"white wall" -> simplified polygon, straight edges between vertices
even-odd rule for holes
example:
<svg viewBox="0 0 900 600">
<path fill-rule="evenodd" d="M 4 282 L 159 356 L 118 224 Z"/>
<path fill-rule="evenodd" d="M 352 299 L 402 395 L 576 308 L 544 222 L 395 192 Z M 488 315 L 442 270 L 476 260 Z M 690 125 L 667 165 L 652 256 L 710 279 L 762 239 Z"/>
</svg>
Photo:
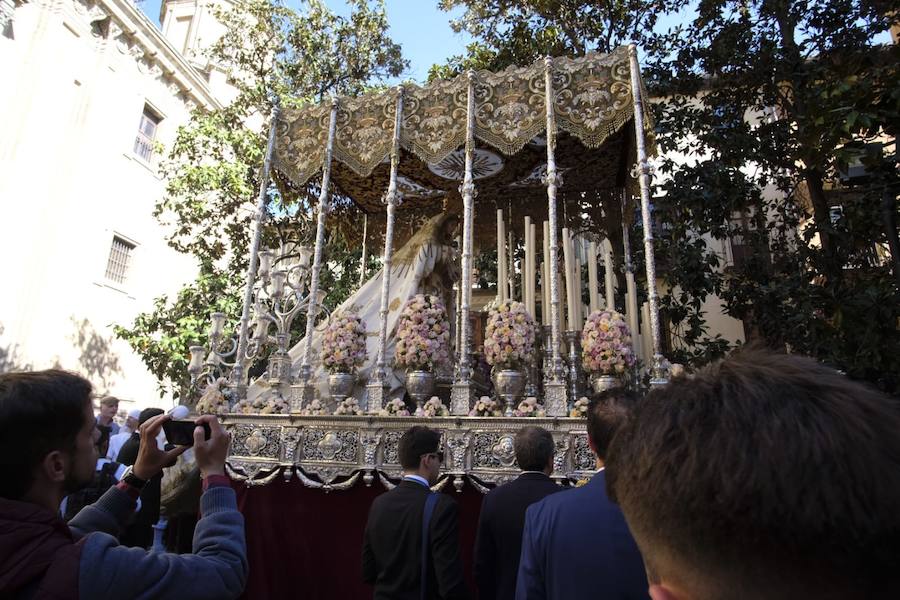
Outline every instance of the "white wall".
<svg viewBox="0 0 900 600">
<path fill-rule="evenodd" d="M 113 338 L 113 324 L 128 325 L 160 295 L 174 293 L 194 277 L 194 261 L 166 247 L 164 232 L 152 215 L 153 206 L 163 196 L 165 183 L 157 173 L 157 157 L 148 164 L 132 152 L 145 102 L 163 117 L 156 138 L 165 145 L 172 141 L 178 126 L 188 121 L 190 108 L 204 100 L 197 90 L 197 74 L 168 71 L 156 62 L 172 52 L 159 40 L 157 49 L 137 46 L 138 34 L 113 28 L 108 40 L 91 32 L 91 20 L 102 16 L 101 6 L 63 0 L 29 3 L 16 9 L 13 40 L 0 36 L 0 75 L 6 84 L 0 92 L 0 226 L 0 359 L 15 347 L 17 364 L 43 368 L 55 365 L 87 374 L 99 390 L 122 397 L 124 407 L 171 404 L 159 400 L 156 381 L 126 344 Z M 107 280 L 104 274 L 114 233 L 136 243 L 127 280 L 123 286 Z M 119 2 L 115 9 L 132 18 L 147 20 L 131 6 Z"/>
</svg>

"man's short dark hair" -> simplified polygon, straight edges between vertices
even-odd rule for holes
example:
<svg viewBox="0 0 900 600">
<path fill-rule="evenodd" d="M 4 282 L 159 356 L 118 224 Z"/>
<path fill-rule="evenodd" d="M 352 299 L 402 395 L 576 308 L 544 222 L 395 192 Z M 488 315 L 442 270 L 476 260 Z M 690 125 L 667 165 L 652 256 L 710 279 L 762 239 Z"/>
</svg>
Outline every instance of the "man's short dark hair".
<svg viewBox="0 0 900 600">
<path fill-rule="evenodd" d="M 152 418 L 159 415 L 164 414 L 163 410 L 159 408 L 145 408 L 140 412 L 139 419 L 139 425 L 143 425 L 147 421 Z"/>
<path fill-rule="evenodd" d="M 402 435 L 398 444 L 398 451 L 400 463 L 403 469 L 415 469 L 419 468 L 421 456 L 427 454 L 437 452 L 440 448 L 440 444 L 441 436 L 439 432 L 424 426 L 413 426 Z"/>
<path fill-rule="evenodd" d="M 605 461 L 607 450 L 614 436 L 628 419 L 629 413 L 636 401 L 636 397 L 633 392 L 620 388 L 602 391 L 589 401 L 587 413 L 587 432 L 599 458 Z"/>
<path fill-rule="evenodd" d="M 651 578 L 667 573 L 695 587 L 695 595 L 704 598 L 743 598 L 881 598 L 895 596 L 900 578 L 900 434 L 900 412 L 889 398 L 807 358 L 754 350 L 740 352 L 698 371 L 692 378 L 678 378 L 640 402 L 611 446 L 605 476 L 610 495 L 619 502 L 644 556 Z"/>
<path fill-rule="evenodd" d="M 0 374 L 0 474 L 0 498 L 19 499 L 27 492 L 34 479 L 34 471 L 49 453 L 57 450 L 67 452 L 74 452 L 76 436 L 85 424 L 85 407 L 91 405 L 92 384 L 77 374 L 59 370 Z"/>
<path fill-rule="evenodd" d="M 519 468 L 526 471 L 543 471 L 552 459 L 554 452 L 554 441 L 549 431 L 539 426 L 524 426 L 517 432 L 514 443 L 515 455 Z"/>
</svg>

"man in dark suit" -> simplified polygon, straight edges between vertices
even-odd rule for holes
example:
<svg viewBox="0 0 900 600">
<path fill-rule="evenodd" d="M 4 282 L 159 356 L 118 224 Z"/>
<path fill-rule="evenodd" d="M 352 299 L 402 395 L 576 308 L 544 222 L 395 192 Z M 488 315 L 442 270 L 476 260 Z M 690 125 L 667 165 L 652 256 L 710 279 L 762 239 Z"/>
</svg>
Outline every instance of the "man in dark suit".
<svg viewBox="0 0 900 600">
<path fill-rule="evenodd" d="M 619 600 L 648 598 L 648 586 L 642 558 L 620 510 L 606 495 L 603 465 L 609 443 L 616 432 L 626 421 L 633 399 L 626 391 L 610 390 L 599 395 L 589 403 L 587 418 L 588 443 L 597 457 L 598 471 L 586 485 L 549 496 L 527 508 L 515 600 Z"/>
<path fill-rule="evenodd" d="M 514 445 L 516 460 L 523 473 L 516 479 L 489 492 L 482 502 L 475 548 L 474 573 L 479 593 L 479 600 L 510 600 L 514 598 L 526 509 L 532 504 L 563 488 L 552 481 L 549 476 L 553 470 L 554 442 L 552 436 L 546 429 L 536 426 L 525 426 L 516 434 Z"/>
<path fill-rule="evenodd" d="M 433 494 L 429 487 L 437 481 L 443 459 L 440 432 L 421 426 L 414 426 L 400 438 L 398 447 L 399 459 L 404 471 L 403 481 L 393 489 L 377 497 L 371 507 L 365 532 L 362 555 L 363 581 L 374 585 L 374 600 L 468 599 L 469 595 L 465 585 L 459 547 L 457 502 L 447 494 Z M 423 594 L 422 570 L 425 574 Z M 427 529 L 422 526 L 427 519 Z"/>
</svg>

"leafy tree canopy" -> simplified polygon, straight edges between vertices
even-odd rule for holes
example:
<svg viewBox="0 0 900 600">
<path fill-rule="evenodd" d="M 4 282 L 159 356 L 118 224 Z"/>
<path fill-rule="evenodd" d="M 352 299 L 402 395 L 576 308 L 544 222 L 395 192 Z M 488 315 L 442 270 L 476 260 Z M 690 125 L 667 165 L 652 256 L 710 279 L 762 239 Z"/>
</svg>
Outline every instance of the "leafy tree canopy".
<svg viewBox="0 0 900 600">
<path fill-rule="evenodd" d="M 402 73 L 407 65 L 398 46 L 389 36 L 383 0 L 347 0 L 351 10 L 346 18 L 331 12 L 321 0 L 303 0 L 298 11 L 269 0 L 244 0 L 216 13 L 226 32 L 207 52 L 213 65 L 227 74 L 236 96 L 221 109 L 196 111 L 187 126 L 181 127 L 161 169 L 167 180 L 166 194 L 156 206 L 155 215 L 168 230 L 170 246 L 197 259 L 199 277 L 172 298 L 158 298 L 151 312 L 139 316 L 131 327 L 117 327 L 117 334 L 128 341 L 160 382 L 160 391 L 181 395 L 187 388 L 188 346 L 206 343 L 207 309 L 224 311 L 234 323 L 240 312 L 249 242 L 269 119 L 276 98 L 283 104 L 301 101 L 318 101 L 332 94 L 356 95 Z M 313 211 L 319 194 L 315 182 L 299 189 L 276 175 L 269 189 L 264 244 L 276 248 L 285 241 L 311 241 L 315 226 Z M 344 299 L 357 281 L 361 249 L 350 249 L 337 235 L 328 236 L 326 255 L 332 268 L 323 269 L 322 288 L 330 292 L 325 304 L 332 307 Z M 347 204 L 349 200 L 334 193 L 331 202 Z M 306 325 L 300 317 L 293 326 L 300 333 Z"/>
</svg>

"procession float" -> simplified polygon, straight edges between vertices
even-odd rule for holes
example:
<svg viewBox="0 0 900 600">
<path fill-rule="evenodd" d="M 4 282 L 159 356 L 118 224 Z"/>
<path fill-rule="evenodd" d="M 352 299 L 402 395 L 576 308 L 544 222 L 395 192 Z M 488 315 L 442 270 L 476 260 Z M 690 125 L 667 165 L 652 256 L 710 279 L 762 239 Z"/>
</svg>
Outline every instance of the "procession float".
<svg viewBox="0 0 900 600">
<path fill-rule="evenodd" d="M 586 437 L 584 417 L 588 394 L 641 378 L 655 386 L 666 382 L 668 368 L 660 345 L 648 155 L 653 149 L 648 110 L 634 47 L 623 47 L 612 53 L 540 60 L 531 65 L 497 72 L 472 72 L 423 86 L 408 84 L 379 93 L 275 109 L 270 130 L 251 246 L 242 315 L 233 332 L 222 313 L 212 313 L 208 346 L 192 346 L 189 370 L 200 388 L 197 411 L 220 414 L 233 435 L 228 474 L 251 487 L 297 479 L 310 489 L 346 490 L 358 484 L 392 486 L 400 474 L 397 440 L 409 426 L 422 423 L 442 431 L 446 459 L 437 489 L 471 487 L 480 492 L 517 475 L 512 437 L 523 424 L 539 424 L 552 432 L 556 445 L 553 477 L 561 482 L 577 480 L 596 468 Z M 338 190 L 367 216 L 369 226 L 383 225 L 382 264 L 336 310 L 324 311 L 320 275 L 328 260 L 323 252 L 326 229 L 337 225 L 330 217 L 331 190 Z M 317 181 L 316 236 L 310 246 L 270 249 L 260 247 L 269 178 L 273 170 L 296 186 Z M 632 215 L 641 222 L 646 289 L 637 291 L 626 222 L 621 223 L 622 274 L 613 274 L 611 242 L 580 215 L 589 193 L 596 212 Z M 496 248 L 496 282 L 487 292 L 475 286 L 475 253 Z M 419 219 L 418 231 L 401 237 L 395 226 L 400 212 Z M 302 313 L 307 321 L 303 339 L 291 340 L 291 322 Z M 267 357 L 267 368 L 261 377 L 249 378 L 248 364 Z"/>
</svg>

